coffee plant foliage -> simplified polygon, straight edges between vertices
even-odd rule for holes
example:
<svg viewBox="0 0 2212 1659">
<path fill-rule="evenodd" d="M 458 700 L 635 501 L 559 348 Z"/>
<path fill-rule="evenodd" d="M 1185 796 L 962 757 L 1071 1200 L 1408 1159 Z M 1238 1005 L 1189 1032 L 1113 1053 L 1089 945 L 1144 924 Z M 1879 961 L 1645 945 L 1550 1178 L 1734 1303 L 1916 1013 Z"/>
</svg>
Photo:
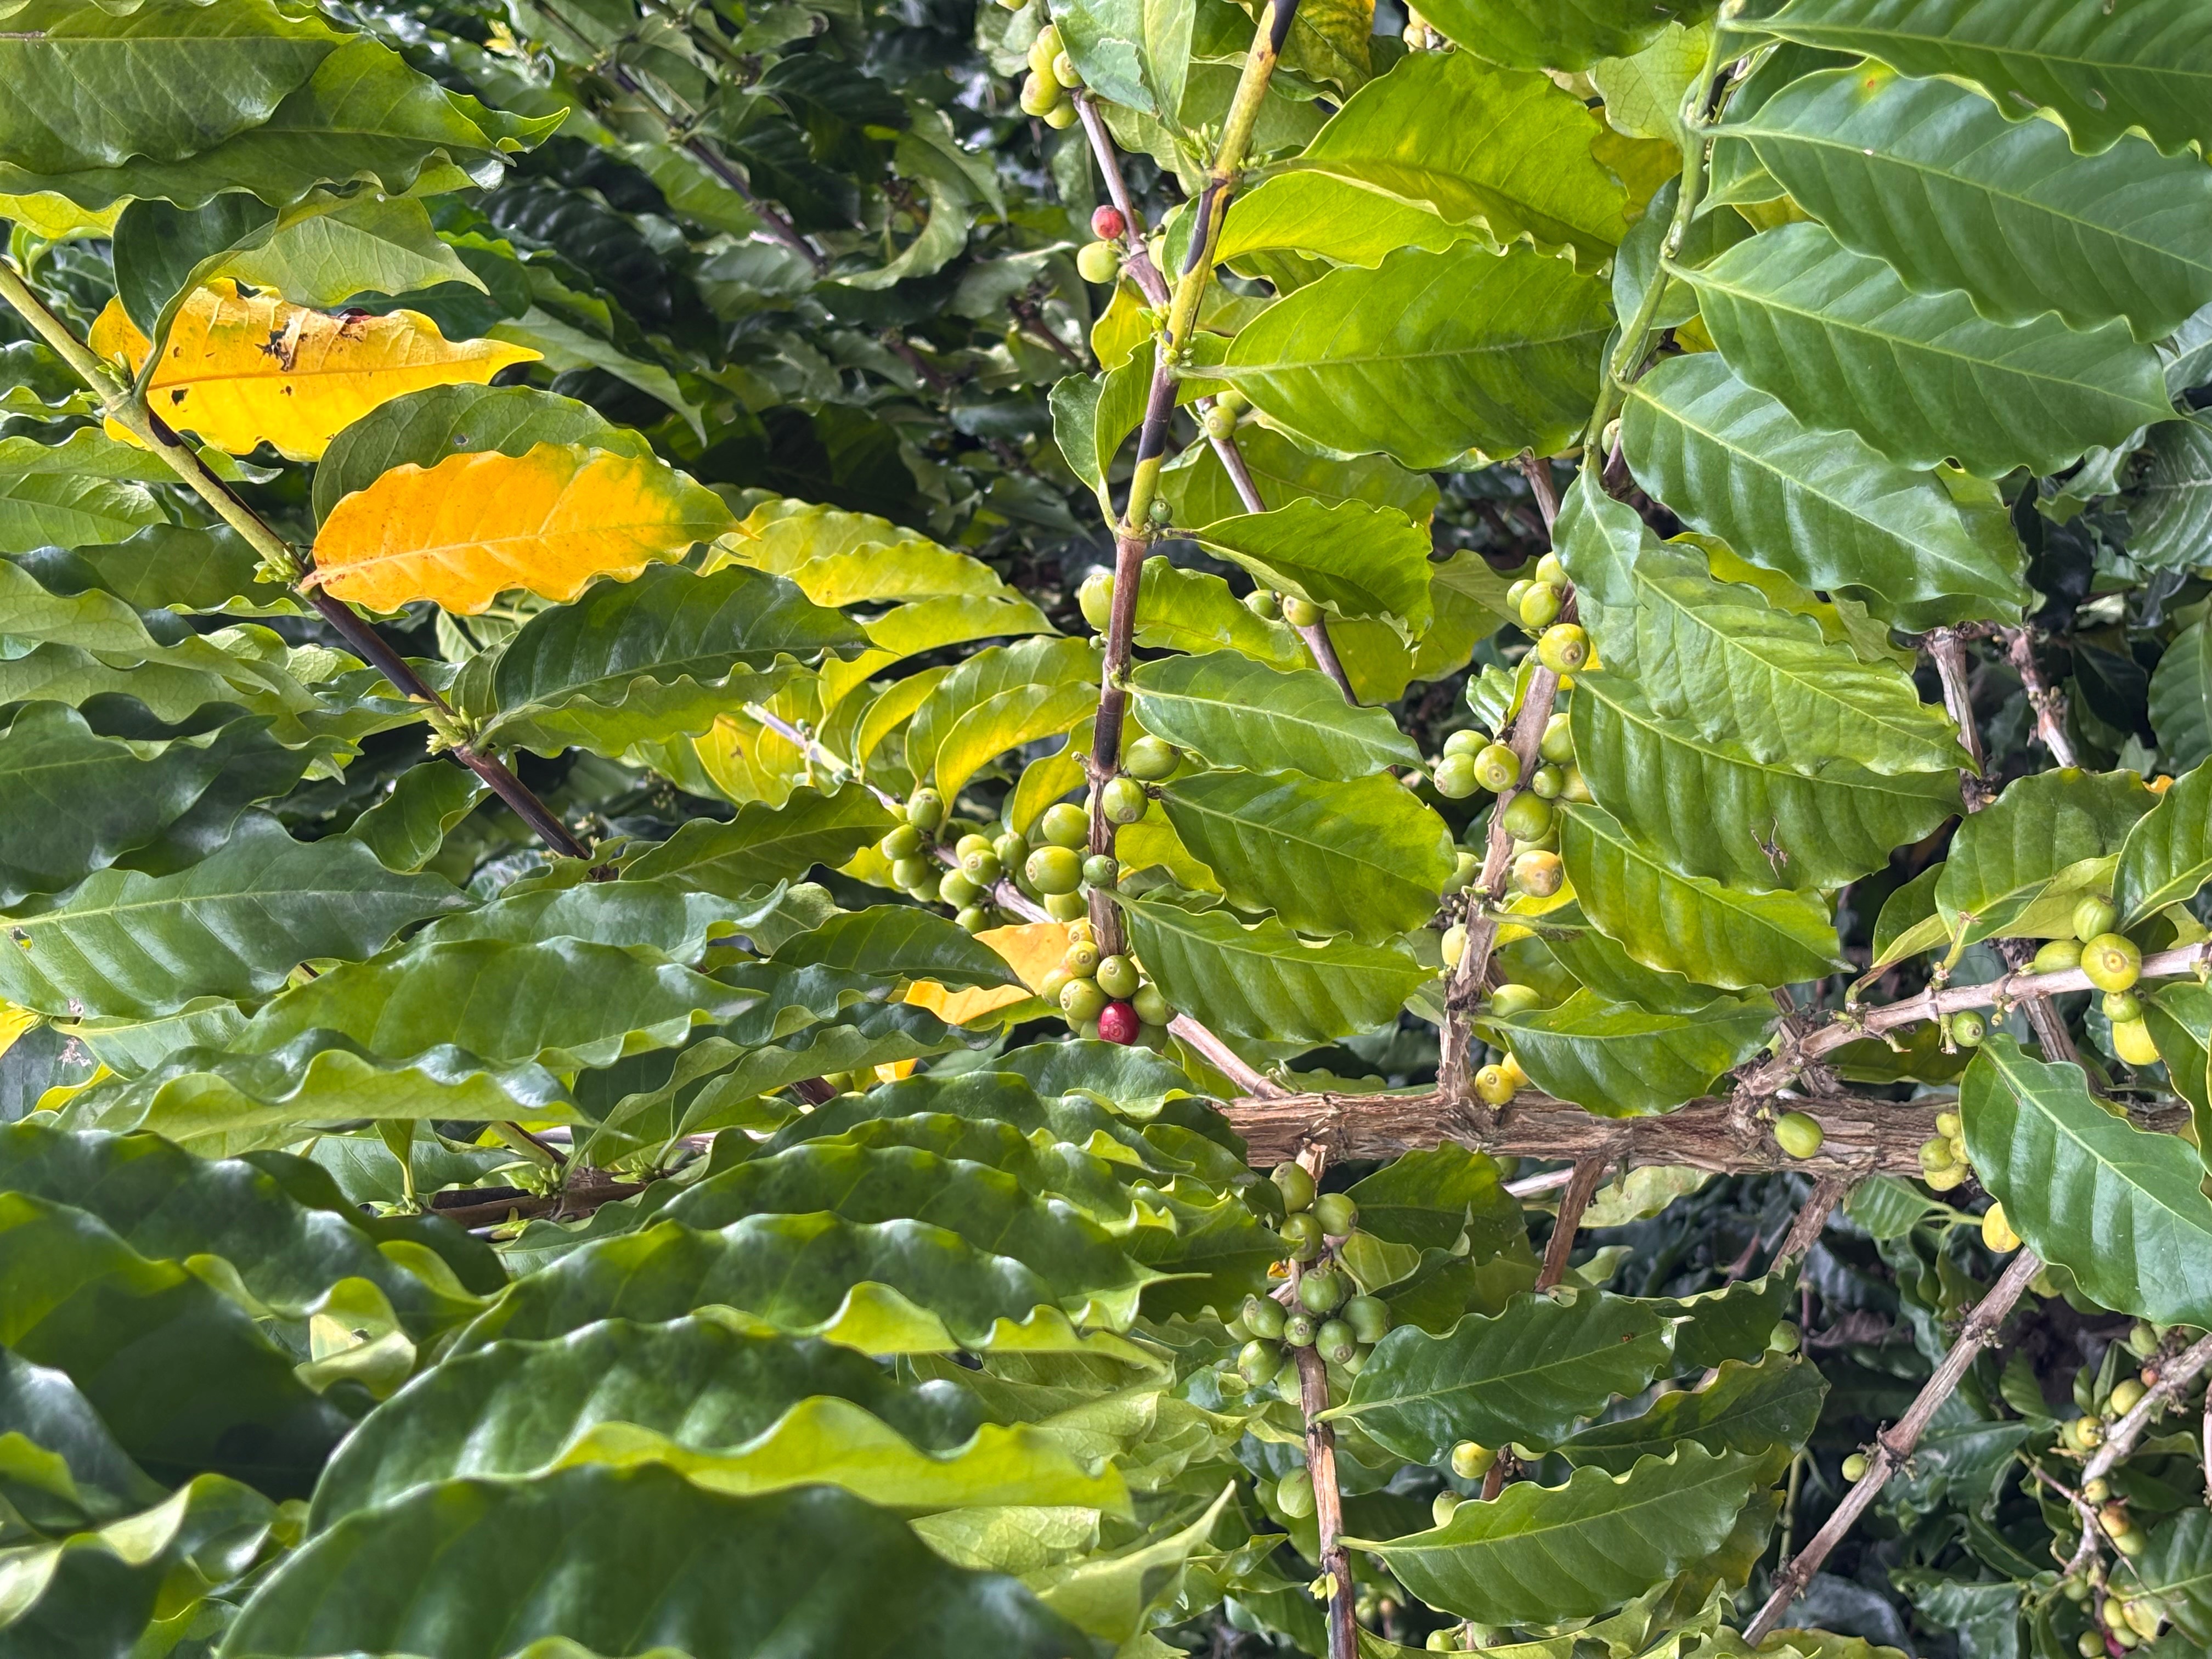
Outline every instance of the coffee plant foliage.
<svg viewBox="0 0 2212 1659">
<path fill-rule="evenodd" d="M 0 0 L 0 1551 L 3 1659 L 715 1659 L 752 1653 L 1086 1659 L 1488 1650 L 1517 1659 L 2196 1655 L 2212 1644 L 2203 1382 L 2212 1322 L 2212 8 L 2180 0 Z"/>
</svg>

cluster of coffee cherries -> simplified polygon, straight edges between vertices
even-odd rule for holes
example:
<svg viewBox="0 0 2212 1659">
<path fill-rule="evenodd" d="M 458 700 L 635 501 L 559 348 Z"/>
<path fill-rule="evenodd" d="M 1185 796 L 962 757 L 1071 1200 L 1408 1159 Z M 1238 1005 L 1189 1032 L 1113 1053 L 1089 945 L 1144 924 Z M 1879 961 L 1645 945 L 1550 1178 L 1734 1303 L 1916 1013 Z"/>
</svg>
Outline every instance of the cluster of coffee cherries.
<svg viewBox="0 0 2212 1659">
<path fill-rule="evenodd" d="M 1282 1297 L 1249 1297 L 1227 1329 L 1244 1345 L 1219 1373 L 1219 1387 L 1229 1396 L 1270 1389 L 1280 1399 L 1296 1404 L 1303 1400 L 1298 1351 L 1311 1348 L 1324 1362 L 1334 1397 L 1364 1366 L 1373 1345 L 1390 1329 L 1390 1315 L 1382 1299 L 1361 1292 L 1347 1273 L 1332 1259 L 1330 1246 L 1351 1237 L 1358 1221 L 1357 1206 L 1343 1193 L 1317 1194 L 1313 1178 L 1304 1167 L 1291 1161 L 1278 1166 L 1271 1175 L 1286 1212 L 1279 1229 L 1291 1262 L 1299 1267 Z M 1296 1516 L 1312 1513 L 1311 1484 L 1302 1468 L 1285 1477 L 1275 1495 L 1285 1513 Z"/>
<path fill-rule="evenodd" d="M 1042 119 L 1048 127 L 1060 130 L 1075 124 L 1079 114 L 1069 94 L 1083 85 L 1082 77 L 1064 49 L 1060 32 L 1055 25 L 1047 24 L 1033 40 L 1029 52 L 1030 72 L 1023 83 L 1018 103 L 1024 113 Z"/>
<path fill-rule="evenodd" d="M 1086 283 L 1105 284 L 1117 281 L 1121 258 L 1120 241 L 1128 226 L 1123 212 L 1111 205 L 1103 205 L 1094 210 L 1090 224 L 1095 239 L 1078 251 L 1076 259 L 1079 273 Z"/>
<path fill-rule="evenodd" d="M 2086 1460 L 2094 1455 L 2118 1421 L 2136 1409 L 2159 1379 L 2159 1358 L 2167 1333 L 2148 1322 L 2137 1322 L 2125 1340 L 2125 1349 L 2142 1364 L 2138 1372 L 2116 1379 L 2100 1400 L 2096 1374 L 2086 1369 L 2075 1381 L 2075 1397 L 2083 1414 L 2061 1423 L 2058 1440 L 2063 1453 Z M 2155 1639 L 2164 1628 L 2166 1611 L 2154 1595 L 2118 1590 L 2106 1580 L 2102 1601 L 2091 1615 L 2094 1626 L 2077 1638 L 2077 1650 L 2087 1659 L 2100 1659 L 2115 1647 L 2125 1651 Z M 2102 1476 L 2083 1482 L 2079 1495 L 2094 1508 L 2098 1528 L 2116 1553 L 2130 1561 L 2144 1553 L 2150 1540 Z M 2100 1580 L 2086 1571 L 2067 1573 L 2058 1586 L 2067 1599 L 2078 1604 L 2088 1603 L 2100 1587 Z M 2062 1539 L 2054 1549 L 2070 1557 L 2073 1545 L 2070 1539 Z"/>
<path fill-rule="evenodd" d="M 1028 839 L 1009 830 L 990 836 L 980 826 L 946 820 L 945 803 L 937 791 L 927 787 L 916 790 L 903 805 L 890 808 L 900 822 L 878 843 L 878 851 L 890 863 L 890 881 L 921 904 L 942 903 L 954 909 L 958 925 L 972 934 L 994 924 L 990 895 L 1000 881 L 1020 871 L 1031 854 Z M 949 866 L 934 855 L 934 848 L 949 836 L 954 862 Z M 1082 915 L 1084 906 L 1079 899 L 1064 918 Z M 1080 820 L 1079 809 L 1067 808 Z"/>
<path fill-rule="evenodd" d="M 1056 1006 L 1076 1033 L 1125 1045 L 1139 1044 L 1157 1049 L 1165 1044 L 1165 1027 L 1175 1013 L 1159 989 L 1146 977 L 1133 956 L 1101 956 L 1089 923 L 1078 921 L 1069 926 L 1070 943 L 1059 966 L 1047 973 L 1037 988 L 1040 998 Z"/>
<path fill-rule="evenodd" d="M 1539 661 L 1556 673 L 1568 676 L 1584 667 L 1590 652 L 1587 634 L 1577 624 L 1559 623 L 1569 579 L 1556 554 L 1547 553 L 1539 560 L 1534 575 L 1514 581 L 1508 589 L 1507 602 L 1526 631 L 1535 637 Z"/>
<path fill-rule="evenodd" d="M 1510 746 L 1469 728 L 1449 734 L 1431 776 L 1439 794 L 1459 799 L 1482 790 L 1509 797 L 1498 810 L 1514 845 L 1510 876 L 1514 890 L 1543 898 L 1557 893 L 1564 880 L 1564 870 L 1558 855 L 1557 802 L 1588 802 L 1591 797 L 1575 760 L 1569 716 L 1561 712 L 1550 717 L 1539 744 L 1539 763 L 1524 781 L 1520 758 Z"/>
<path fill-rule="evenodd" d="M 1924 1182 L 1936 1192 L 1948 1192 L 1960 1186 L 1972 1172 L 1959 1114 L 1955 1110 L 1947 1109 L 1937 1113 L 1935 1121 L 1936 1133 L 1920 1146 L 1917 1155 Z"/>
<path fill-rule="evenodd" d="M 2142 975 L 2142 953 L 2138 945 L 2115 929 L 2118 913 L 2107 896 L 2090 896 L 2079 902 L 2071 918 L 2075 937 L 2050 940 L 2037 953 L 2031 965 L 2035 972 L 2054 972 L 2078 967 L 2096 989 L 2103 993 L 2102 1010 L 2112 1024 L 2112 1053 L 2132 1067 L 2155 1064 L 2160 1057 L 2134 990 Z"/>
</svg>

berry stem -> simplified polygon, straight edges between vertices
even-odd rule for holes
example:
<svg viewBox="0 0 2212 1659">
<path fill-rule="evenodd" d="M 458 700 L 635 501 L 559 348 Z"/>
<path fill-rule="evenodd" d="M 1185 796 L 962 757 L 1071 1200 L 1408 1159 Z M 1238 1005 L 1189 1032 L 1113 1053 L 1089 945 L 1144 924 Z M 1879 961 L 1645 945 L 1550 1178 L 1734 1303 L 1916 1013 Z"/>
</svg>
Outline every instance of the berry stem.
<svg viewBox="0 0 2212 1659">
<path fill-rule="evenodd" d="M 1316 1518 L 1322 1572 L 1331 1581 L 1327 1608 L 1328 1659 L 1358 1659 L 1358 1630 L 1355 1620 L 1355 1587 L 1348 1553 L 1341 1543 L 1342 1505 L 1336 1470 L 1333 1429 L 1322 1415 L 1330 1406 L 1325 1360 L 1315 1346 L 1310 1345 L 1297 1350 L 1302 1410 L 1304 1413 L 1308 1466 L 1316 1498 Z M 1297 1160 L 1318 1182 L 1327 1164 L 1327 1148 L 1311 1145 L 1300 1152 Z M 1303 1267 L 1292 1261 L 1292 1287 L 1303 1278 Z"/>
</svg>

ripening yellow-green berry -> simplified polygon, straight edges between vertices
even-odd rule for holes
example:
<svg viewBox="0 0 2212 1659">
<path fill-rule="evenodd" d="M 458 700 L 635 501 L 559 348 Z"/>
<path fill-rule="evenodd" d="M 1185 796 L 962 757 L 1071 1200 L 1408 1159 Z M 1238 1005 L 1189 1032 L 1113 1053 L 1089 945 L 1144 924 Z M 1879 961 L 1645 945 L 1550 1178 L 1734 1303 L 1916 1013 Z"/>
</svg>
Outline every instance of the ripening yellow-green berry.
<svg viewBox="0 0 2212 1659">
<path fill-rule="evenodd" d="M 1773 1132 L 1777 1143 L 1788 1156 L 1797 1159 L 1810 1158 L 1819 1152 L 1824 1142 L 1825 1132 L 1818 1121 L 1804 1112 L 1792 1111 L 1781 1115 L 1774 1124 Z"/>
<path fill-rule="evenodd" d="M 2091 939 L 2081 946 L 2080 966 L 2095 988 L 2110 994 L 2128 991 L 2141 978 L 2142 954 L 2140 948 L 2124 934 L 2107 932 Z"/>
<path fill-rule="evenodd" d="M 1984 1243 L 1993 1254 L 2006 1255 L 2020 1248 L 2021 1241 L 2008 1222 L 2002 1202 L 1993 1202 L 1982 1218 L 1981 1231 Z"/>
</svg>

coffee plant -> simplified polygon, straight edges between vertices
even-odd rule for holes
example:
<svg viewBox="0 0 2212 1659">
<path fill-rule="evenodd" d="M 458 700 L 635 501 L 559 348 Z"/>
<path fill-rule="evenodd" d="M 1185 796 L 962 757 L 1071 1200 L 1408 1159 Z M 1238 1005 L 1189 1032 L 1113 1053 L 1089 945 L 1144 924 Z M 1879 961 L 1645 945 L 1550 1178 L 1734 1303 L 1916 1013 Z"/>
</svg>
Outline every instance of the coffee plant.
<svg viewBox="0 0 2212 1659">
<path fill-rule="evenodd" d="M 0 1659 L 722 1659 L 747 1655 L 1129 1659 L 1486 1650 L 1506 1659 L 2108 1659 L 2212 1650 L 2212 7 L 2203 0 L 0 0 Z"/>
</svg>

